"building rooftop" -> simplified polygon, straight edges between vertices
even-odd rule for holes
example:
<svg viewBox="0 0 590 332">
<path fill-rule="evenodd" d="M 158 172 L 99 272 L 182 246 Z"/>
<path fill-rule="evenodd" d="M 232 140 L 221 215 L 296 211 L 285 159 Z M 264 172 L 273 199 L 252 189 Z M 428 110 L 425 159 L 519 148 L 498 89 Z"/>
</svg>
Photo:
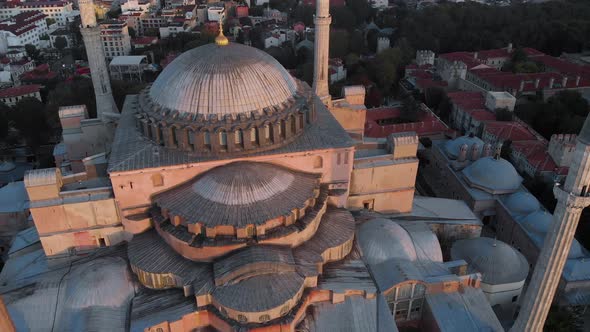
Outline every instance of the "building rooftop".
<svg viewBox="0 0 590 332">
<path fill-rule="evenodd" d="M 0 188 L 0 213 L 4 213 L 21 212 L 28 208 L 28 196 L 23 181 L 22 181 L 8 183 L 6 186 Z"/>
<path fill-rule="evenodd" d="M 110 63 L 110 66 L 123 66 L 138 65 L 147 61 L 147 56 L 143 55 L 139 55 L 141 56 L 117 56 L 112 59 Z"/>
<path fill-rule="evenodd" d="M 17 97 L 33 93 L 39 92 L 41 88 L 41 85 L 33 84 L 31 85 L 24 85 L 0 90 L 0 98 L 4 98 Z"/>
</svg>

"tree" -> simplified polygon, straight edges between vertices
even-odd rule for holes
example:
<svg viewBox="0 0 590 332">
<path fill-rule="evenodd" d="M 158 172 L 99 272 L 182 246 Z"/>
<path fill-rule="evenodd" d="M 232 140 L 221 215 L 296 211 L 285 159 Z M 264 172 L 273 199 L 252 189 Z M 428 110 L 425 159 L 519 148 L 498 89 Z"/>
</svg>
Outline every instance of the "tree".
<svg viewBox="0 0 590 332">
<path fill-rule="evenodd" d="M 359 25 L 365 23 L 375 10 L 371 6 L 367 0 L 348 0 L 346 4 L 356 16 L 356 24 Z"/>
<path fill-rule="evenodd" d="M 350 8 L 345 6 L 340 6 L 336 7 L 332 7 L 330 10 L 333 19 L 332 24 L 335 28 L 345 29 L 349 32 L 353 30 L 356 25 L 356 19 L 354 14 Z"/>
<path fill-rule="evenodd" d="M 342 58 L 346 56 L 349 52 L 349 35 L 347 31 L 343 30 L 332 30 L 330 33 L 330 42 L 329 49 L 330 49 L 329 53 L 331 58 L 336 58 L 334 57 Z"/>
<path fill-rule="evenodd" d="M 0 103 L 0 140 L 2 140 L 7 137 L 10 126 L 9 123 L 9 116 L 8 112 L 10 112 L 11 111 L 9 107 L 5 104 L 1 102 Z"/>
<path fill-rule="evenodd" d="M 55 48 L 56 48 L 61 51 L 68 46 L 66 38 L 62 36 L 57 36 L 55 39 L 54 44 Z"/>
<path fill-rule="evenodd" d="M 389 48 L 377 55 L 375 63 L 372 66 L 372 70 L 382 91 L 386 95 L 390 93 L 395 83 L 397 83 L 399 78 L 398 71 L 402 63 L 402 54 L 400 48 Z"/>
<path fill-rule="evenodd" d="M 43 103 L 35 98 L 27 97 L 18 101 L 11 113 L 11 118 L 14 122 L 15 127 L 26 141 L 28 146 L 29 146 L 35 151 L 40 145 L 48 143 L 48 140 L 51 135 L 49 126 L 45 115 Z"/>
<path fill-rule="evenodd" d="M 495 112 L 496 120 L 499 121 L 512 121 L 513 119 L 513 112 L 508 110 L 507 108 L 503 108 L 499 109 L 496 109 Z"/>
<path fill-rule="evenodd" d="M 56 22 L 55 19 L 51 18 L 47 18 L 45 19 L 46 21 L 47 26 L 49 26 L 55 23 Z"/>
<path fill-rule="evenodd" d="M 314 6 L 300 5 L 298 5 L 295 9 L 293 16 L 294 20 L 303 22 L 305 26 L 309 26 L 313 25 L 313 19 L 315 11 L 315 10 Z M 254 16 L 254 13 L 250 15 Z"/>
<path fill-rule="evenodd" d="M 130 27 L 128 27 L 128 31 L 130 38 L 136 38 L 137 34 L 134 28 Z"/>
<path fill-rule="evenodd" d="M 413 98 L 408 96 L 403 101 L 403 105 L 400 113 L 399 122 L 403 123 L 407 123 L 418 122 L 421 117 L 422 110 L 419 103 Z"/>
<path fill-rule="evenodd" d="M 26 44 L 25 46 L 25 50 L 28 56 L 35 60 L 38 59 L 40 53 L 36 46 L 32 44 Z"/>
<path fill-rule="evenodd" d="M 349 47 L 351 52 L 353 52 L 357 54 L 362 54 L 366 52 L 365 38 L 364 37 L 363 32 L 359 30 L 354 30 L 350 35 Z"/>
<path fill-rule="evenodd" d="M 236 42 L 242 44 L 244 44 L 245 40 L 244 34 L 243 30 L 240 29 L 238 33 L 238 35 L 236 39 Z"/>
</svg>

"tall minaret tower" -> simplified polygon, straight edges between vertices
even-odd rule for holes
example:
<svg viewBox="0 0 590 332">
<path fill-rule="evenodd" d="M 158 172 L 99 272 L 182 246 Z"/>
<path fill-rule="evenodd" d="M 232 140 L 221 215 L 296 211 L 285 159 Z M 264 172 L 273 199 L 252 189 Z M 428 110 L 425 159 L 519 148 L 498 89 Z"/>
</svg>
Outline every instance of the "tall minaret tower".
<svg viewBox="0 0 590 332">
<path fill-rule="evenodd" d="M 575 233 L 582 210 L 590 204 L 590 198 L 588 194 L 590 183 L 590 117 L 588 117 L 577 139 L 573 160 L 567 177 L 563 186 L 556 185 L 553 190 L 558 202 L 554 214 L 554 221 L 546 236 L 543 247 L 537 260 L 533 274 L 527 290 L 521 310 L 512 330 L 516 332 L 525 331 L 542 331 L 549 310 L 562 274 L 563 269 L 574 238 Z"/>
<path fill-rule="evenodd" d="M 105 59 L 105 55 L 100 34 L 100 29 L 97 24 L 96 19 L 93 0 L 78 0 L 81 17 L 81 31 L 86 49 L 93 84 L 96 98 L 97 117 L 104 122 L 109 122 L 110 117 L 115 116 L 119 113 L 112 94 L 108 71 Z"/>
<path fill-rule="evenodd" d="M 314 19 L 315 27 L 314 63 L 314 70 L 313 89 L 316 95 L 320 97 L 324 104 L 329 105 L 331 101 L 328 85 L 329 80 L 328 73 L 329 51 L 329 40 L 331 17 L 329 13 L 329 0 L 316 0 L 316 14 Z"/>
</svg>

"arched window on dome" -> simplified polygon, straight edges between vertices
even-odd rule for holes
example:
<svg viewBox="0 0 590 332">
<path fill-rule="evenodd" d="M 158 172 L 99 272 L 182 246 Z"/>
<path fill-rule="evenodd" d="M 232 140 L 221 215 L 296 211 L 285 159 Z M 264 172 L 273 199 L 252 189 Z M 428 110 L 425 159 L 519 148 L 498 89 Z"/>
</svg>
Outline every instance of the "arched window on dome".
<svg viewBox="0 0 590 332">
<path fill-rule="evenodd" d="M 273 131 L 273 127 L 269 124 L 268 123 L 264 125 L 265 138 L 265 142 L 269 143 L 272 141 Z"/>
<path fill-rule="evenodd" d="M 258 143 L 258 132 L 256 127 L 252 127 L 250 131 L 250 141 L 252 145 L 257 145 Z"/>
<path fill-rule="evenodd" d="M 286 122 L 284 119 L 280 121 L 279 131 L 279 135 L 281 138 L 285 138 L 286 136 Z"/>
<path fill-rule="evenodd" d="M 304 114 L 305 114 L 305 123 L 309 124 L 310 122 L 310 111 L 311 110 L 307 109 Z"/>
<path fill-rule="evenodd" d="M 303 129 L 304 125 L 304 116 L 303 114 L 299 114 L 298 116 L 299 120 L 299 128 L 300 130 Z"/>
<path fill-rule="evenodd" d="M 165 144 L 164 136 L 163 132 L 163 128 L 162 124 L 158 124 L 157 129 L 157 135 L 158 143 L 162 146 L 166 145 Z"/>
<path fill-rule="evenodd" d="M 176 127 L 174 126 L 173 125 L 170 129 L 172 145 L 175 147 L 177 147 L 179 142 L 178 135 L 178 131 Z"/>
<path fill-rule="evenodd" d="M 290 115 L 289 120 L 290 120 L 291 134 L 294 135 L 296 134 L 297 130 L 297 128 L 296 119 L 294 115 Z"/>
<path fill-rule="evenodd" d="M 211 142 L 210 133 L 208 131 L 204 131 L 203 134 L 203 143 L 207 149 L 210 149 L 211 147 Z"/>
<path fill-rule="evenodd" d="M 221 130 L 218 134 L 219 144 L 222 150 L 223 149 L 227 149 L 227 134 L 225 130 Z"/>
<path fill-rule="evenodd" d="M 146 136 L 150 139 L 154 139 L 153 135 L 153 131 L 152 124 L 148 122 L 147 125 L 147 131 Z"/>
<path fill-rule="evenodd" d="M 194 151 L 195 149 L 195 132 L 191 129 L 190 128 L 186 130 L 188 146 L 191 151 Z"/>
<path fill-rule="evenodd" d="M 243 133 L 242 129 L 239 129 L 238 127 L 238 129 L 234 131 L 234 142 L 237 148 L 238 147 L 243 148 Z"/>
</svg>

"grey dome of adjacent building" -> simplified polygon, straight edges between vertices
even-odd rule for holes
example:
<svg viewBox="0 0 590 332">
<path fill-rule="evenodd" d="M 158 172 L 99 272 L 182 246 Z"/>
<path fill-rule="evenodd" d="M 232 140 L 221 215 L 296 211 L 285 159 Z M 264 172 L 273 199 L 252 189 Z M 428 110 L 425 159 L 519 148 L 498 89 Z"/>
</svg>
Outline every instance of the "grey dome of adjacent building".
<svg viewBox="0 0 590 332">
<path fill-rule="evenodd" d="M 365 261 L 375 265 L 393 258 L 414 261 L 417 259 L 417 255 L 414 243 L 408 232 L 398 224 L 391 220 L 380 218 L 376 218 L 361 225 L 357 230 L 357 240 L 362 252 Z"/>
<path fill-rule="evenodd" d="M 482 282 L 494 285 L 520 282 L 526 279 L 529 271 L 528 263 L 525 257 L 519 252 L 504 242 L 485 237 L 461 240 L 454 243 L 451 249 L 451 256 L 453 260 L 463 259 L 468 263 L 470 270 L 482 273 Z"/>
<path fill-rule="evenodd" d="M 512 214 L 519 216 L 525 216 L 530 214 L 540 209 L 540 204 L 538 200 L 531 194 L 527 192 L 523 191 L 519 191 L 510 195 L 504 202 L 505 205 Z"/>
<path fill-rule="evenodd" d="M 514 192 L 519 188 L 522 182 L 522 179 L 512 164 L 506 160 L 501 158 L 497 159 L 490 157 L 484 157 L 479 159 L 464 169 L 463 173 L 466 179 L 471 186 L 494 194 L 502 194 Z"/>
<path fill-rule="evenodd" d="M 446 142 L 444 148 L 446 152 L 450 157 L 454 159 L 458 157 L 461 147 L 461 146 L 465 144 L 470 147 L 474 144 L 478 145 L 480 149 L 484 147 L 484 142 L 477 137 L 473 136 L 462 136 L 455 139 Z"/>
<path fill-rule="evenodd" d="M 545 211 L 538 211 L 531 214 L 522 219 L 521 223 L 526 230 L 530 232 L 534 239 L 541 247 L 545 239 L 546 235 L 550 228 L 553 222 L 553 215 Z M 574 238 L 568 254 L 568 259 L 583 257 L 585 256 L 583 249 L 579 242 Z"/>
<path fill-rule="evenodd" d="M 209 44 L 195 48 L 182 54 L 166 67 L 152 85 L 149 94 L 153 102 L 161 107 L 184 114 L 221 115 L 245 113 L 281 104 L 294 96 L 297 90 L 297 83 L 280 63 L 268 54 L 255 48 L 235 43 L 224 46 Z"/>
</svg>

